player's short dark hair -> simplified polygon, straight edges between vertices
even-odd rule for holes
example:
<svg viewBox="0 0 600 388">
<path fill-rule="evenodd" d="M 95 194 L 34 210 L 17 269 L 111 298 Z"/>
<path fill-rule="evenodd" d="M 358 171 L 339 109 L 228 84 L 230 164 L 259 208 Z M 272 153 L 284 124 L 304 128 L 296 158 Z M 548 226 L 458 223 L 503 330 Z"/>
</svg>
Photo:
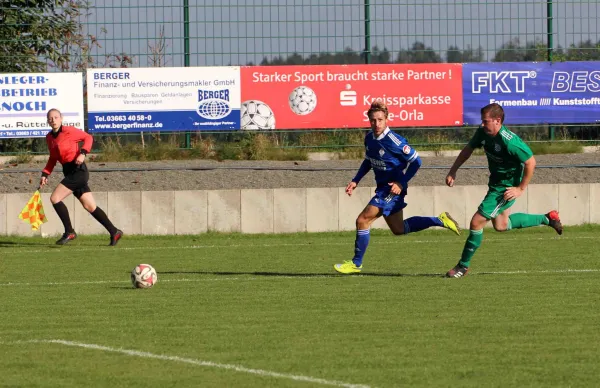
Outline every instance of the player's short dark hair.
<svg viewBox="0 0 600 388">
<path fill-rule="evenodd" d="M 487 115 L 494 119 L 500 119 L 502 124 L 504 121 L 505 115 L 502 106 L 496 103 L 492 103 L 488 105 L 487 105 L 481 109 L 481 114 L 482 116 Z"/>
<path fill-rule="evenodd" d="M 48 118 L 50 113 L 53 112 L 58 112 L 61 117 L 62 117 L 62 112 L 59 110 L 55 108 L 51 108 L 53 109 L 50 109 L 47 113 L 46 117 Z"/>
<path fill-rule="evenodd" d="M 371 118 L 372 114 L 379 111 L 379 112 L 383 112 L 386 118 L 388 117 L 388 109 L 386 105 L 383 101 L 377 100 L 371 104 L 370 108 L 367 113 L 369 118 Z"/>
</svg>

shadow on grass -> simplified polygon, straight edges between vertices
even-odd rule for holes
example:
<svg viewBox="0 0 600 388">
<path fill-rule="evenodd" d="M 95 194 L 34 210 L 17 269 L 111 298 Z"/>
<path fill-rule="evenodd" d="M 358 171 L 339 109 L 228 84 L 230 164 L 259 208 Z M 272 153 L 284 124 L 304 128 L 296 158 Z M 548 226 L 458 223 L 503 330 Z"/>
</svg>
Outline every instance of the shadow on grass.
<svg viewBox="0 0 600 388">
<path fill-rule="evenodd" d="M 253 276 L 276 277 L 297 277 L 301 278 L 312 277 L 346 277 L 350 276 L 357 277 L 444 277 L 444 275 L 439 273 L 414 273 L 409 274 L 397 273 L 363 273 L 347 275 L 332 273 L 295 273 L 273 272 L 264 272 L 260 271 L 252 272 L 211 271 L 159 271 L 158 275 L 210 275 L 223 276 L 246 275 Z"/>
<path fill-rule="evenodd" d="M 21 241 L 17 242 L 11 241 L 0 241 L 0 247 L 11 247 L 28 246 L 28 247 L 32 246 L 45 247 L 43 248 L 50 247 L 54 247 L 54 245 L 50 245 L 47 243 L 31 242 Z"/>
</svg>

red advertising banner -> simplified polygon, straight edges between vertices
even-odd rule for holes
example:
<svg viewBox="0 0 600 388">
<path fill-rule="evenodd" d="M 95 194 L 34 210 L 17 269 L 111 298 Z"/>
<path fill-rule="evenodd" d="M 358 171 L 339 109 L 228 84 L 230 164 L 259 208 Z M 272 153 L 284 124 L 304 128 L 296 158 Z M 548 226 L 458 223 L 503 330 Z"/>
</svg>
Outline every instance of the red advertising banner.
<svg viewBox="0 0 600 388">
<path fill-rule="evenodd" d="M 254 66 L 241 68 L 241 127 L 246 130 L 259 129 L 336 128 L 359 128 L 370 126 L 366 113 L 373 101 L 380 99 L 388 105 L 390 127 L 427 126 L 458 126 L 463 124 L 462 71 L 461 64 L 384 64 L 380 65 L 323 65 L 301 66 Z"/>
</svg>

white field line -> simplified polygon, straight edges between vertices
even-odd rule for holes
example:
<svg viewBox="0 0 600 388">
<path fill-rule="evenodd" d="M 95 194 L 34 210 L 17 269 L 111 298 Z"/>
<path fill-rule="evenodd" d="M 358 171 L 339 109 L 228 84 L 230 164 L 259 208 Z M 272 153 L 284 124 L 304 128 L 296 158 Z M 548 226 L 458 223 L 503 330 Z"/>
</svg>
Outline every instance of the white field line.
<svg viewBox="0 0 600 388">
<path fill-rule="evenodd" d="M 311 279 L 336 278 L 344 278 L 348 276 L 338 275 L 332 273 L 331 275 L 314 275 L 314 274 L 287 276 L 285 275 L 267 276 L 219 277 L 215 278 L 199 278 L 193 279 L 189 278 L 171 279 L 160 279 L 159 283 L 201 282 L 226 281 L 250 281 L 263 280 L 267 278 L 288 279 Z M 518 271 L 493 271 L 469 272 L 469 277 L 477 275 L 506 275 L 539 274 L 583 273 L 595 273 L 600 272 L 600 269 L 563 269 L 561 270 L 540 270 L 530 271 L 526 270 Z M 86 285 L 111 284 L 131 284 L 126 280 L 108 280 L 106 281 L 89 281 L 67 282 L 46 282 L 42 283 L 20 282 L 12 282 L 0 283 L 0 287 L 21 286 L 53 286 Z M 408 273 L 403 274 L 398 274 L 398 277 L 418 277 L 423 275 L 432 276 L 441 276 L 445 273 L 414 274 Z M 366 278 L 379 276 L 378 273 L 369 274 L 369 273 L 351 275 L 353 277 Z"/>
<path fill-rule="evenodd" d="M 85 247 L 71 246 L 63 248 L 51 248 L 28 250 L 13 248 L 6 248 L 1 251 L 3 255 L 11 254 L 46 253 L 56 253 L 68 251 L 69 253 L 78 252 L 91 251 L 95 252 L 102 251 L 113 251 L 150 250 L 183 250 L 206 249 L 239 248 L 258 248 L 281 247 L 322 246 L 347 246 L 352 243 L 346 242 L 317 242 L 313 243 L 285 243 L 263 244 L 240 244 L 218 245 L 156 246 L 120 247 L 95 247 L 89 246 Z M 573 237 L 563 236 L 561 237 L 517 238 L 500 238 L 484 239 L 485 244 L 490 243 L 513 241 L 539 241 L 580 240 L 586 240 L 597 239 L 597 237 L 591 236 L 577 236 Z M 378 241 L 377 244 L 381 245 L 404 244 L 429 244 L 433 243 L 454 244 L 464 244 L 464 239 L 460 238 L 451 240 L 412 240 L 404 241 L 400 238 L 393 241 Z"/>
<path fill-rule="evenodd" d="M 476 275 L 501 275 L 524 274 L 545 274 L 568 273 L 589 273 L 600 272 L 600 269 L 566 269 L 564 270 L 545 270 L 529 271 L 525 270 L 521 271 L 498 271 L 488 272 L 484 271 L 473 273 Z"/>
<path fill-rule="evenodd" d="M 354 388 L 370 388 L 366 385 L 352 384 L 339 381 L 322 379 L 308 376 L 281 373 L 265 370 L 248 368 L 243 366 L 230 364 L 223 364 L 214 362 L 176 356 L 163 355 L 140 351 L 119 348 L 115 348 L 94 344 L 89 344 L 71 341 L 57 339 L 55 340 L 38 340 L 5 342 L 0 342 L 0 344 L 7 345 L 29 343 L 38 343 L 57 344 L 72 347 L 76 347 L 93 350 L 122 354 L 130 356 L 189 364 L 198 366 L 229 370 L 261 376 L 279 378 L 316 384 L 341 387 Z"/>
</svg>

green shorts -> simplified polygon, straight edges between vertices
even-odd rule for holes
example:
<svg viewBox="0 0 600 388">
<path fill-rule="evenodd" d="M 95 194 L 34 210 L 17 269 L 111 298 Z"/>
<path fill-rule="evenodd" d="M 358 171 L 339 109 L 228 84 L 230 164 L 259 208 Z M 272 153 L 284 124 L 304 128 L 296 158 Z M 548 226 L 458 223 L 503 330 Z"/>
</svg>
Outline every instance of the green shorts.
<svg viewBox="0 0 600 388">
<path fill-rule="evenodd" d="M 511 207 L 515 202 L 515 200 L 506 201 L 503 197 L 506 187 L 500 187 L 494 188 L 490 187 L 486 195 L 481 203 L 478 208 L 479 213 L 483 215 L 487 220 L 495 218 L 499 215 L 505 210 Z"/>
</svg>

